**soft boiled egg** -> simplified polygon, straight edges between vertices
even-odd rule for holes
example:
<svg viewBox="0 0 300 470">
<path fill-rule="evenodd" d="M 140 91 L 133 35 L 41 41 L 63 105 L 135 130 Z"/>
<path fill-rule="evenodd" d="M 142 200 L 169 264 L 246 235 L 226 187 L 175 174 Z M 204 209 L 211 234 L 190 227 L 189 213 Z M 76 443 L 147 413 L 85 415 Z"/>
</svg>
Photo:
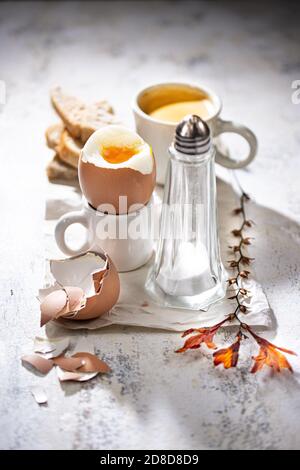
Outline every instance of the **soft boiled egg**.
<svg viewBox="0 0 300 470">
<path fill-rule="evenodd" d="M 82 192 L 90 204 L 99 211 L 115 214 L 129 213 L 138 209 L 137 205 L 146 205 L 150 199 L 155 185 L 156 169 L 151 147 L 135 132 L 125 127 L 118 125 L 108 125 L 94 132 L 83 147 L 79 163 L 79 180 Z"/>
</svg>

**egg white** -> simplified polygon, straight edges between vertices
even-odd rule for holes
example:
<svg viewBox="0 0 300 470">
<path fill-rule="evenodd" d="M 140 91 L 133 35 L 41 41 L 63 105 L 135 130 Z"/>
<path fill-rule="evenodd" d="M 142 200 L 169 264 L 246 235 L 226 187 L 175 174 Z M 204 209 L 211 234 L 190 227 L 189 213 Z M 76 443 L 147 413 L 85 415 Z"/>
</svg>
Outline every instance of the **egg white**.
<svg viewBox="0 0 300 470">
<path fill-rule="evenodd" d="M 143 174 L 149 174 L 152 172 L 154 163 L 151 147 L 135 132 L 123 126 L 117 125 L 108 125 L 94 132 L 87 141 L 82 150 L 82 154 L 81 158 L 83 162 L 91 163 L 98 167 L 111 169 L 128 168 L 138 171 Z M 101 154 L 101 148 L 113 147 L 128 148 L 133 149 L 136 153 L 126 161 L 119 163 L 111 163 L 105 160 Z"/>
</svg>

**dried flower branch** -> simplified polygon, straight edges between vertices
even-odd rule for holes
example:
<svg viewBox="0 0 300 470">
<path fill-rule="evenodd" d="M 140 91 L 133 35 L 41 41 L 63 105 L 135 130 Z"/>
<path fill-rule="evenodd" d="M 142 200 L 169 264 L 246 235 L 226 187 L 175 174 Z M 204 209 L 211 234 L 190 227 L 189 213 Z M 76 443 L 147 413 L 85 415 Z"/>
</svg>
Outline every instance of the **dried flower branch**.
<svg viewBox="0 0 300 470">
<path fill-rule="evenodd" d="M 245 205 L 250 199 L 248 195 L 243 191 L 241 191 L 240 202 L 240 206 L 233 210 L 233 215 L 241 217 L 241 225 L 230 233 L 238 240 L 234 245 L 228 246 L 234 257 L 228 261 L 228 266 L 235 272 L 227 281 L 234 293 L 227 298 L 230 300 L 235 300 L 236 304 L 234 311 L 226 316 L 224 320 L 211 327 L 195 329 L 190 329 L 183 333 L 182 338 L 194 334 L 185 341 L 183 346 L 175 352 L 181 353 L 191 349 L 198 349 L 204 343 L 209 349 L 217 349 L 216 345 L 213 341 L 215 335 L 224 324 L 228 322 L 237 321 L 239 325 L 238 331 L 233 344 L 226 348 L 219 349 L 213 353 L 214 365 L 217 366 L 222 364 L 226 370 L 236 366 L 239 359 L 239 353 L 242 340 L 252 337 L 260 348 L 257 356 L 253 357 L 254 363 L 250 373 L 255 373 L 260 370 L 266 365 L 278 372 L 285 368 L 293 372 L 292 367 L 282 352 L 287 354 L 296 355 L 293 351 L 276 346 L 265 339 L 257 335 L 250 326 L 246 323 L 245 319 L 247 312 L 247 307 L 243 301 L 251 294 L 250 290 L 244 287 L 243 281 L 249 278 L 251 273 L 248 268 L 254 260 L 254 258 L 249 257 L 247 251 L 247 247 L 252 244 L 253 237 L 246 236 L 245 231 L 249 228 L 253 227 L 254 222 L 246 217 Z"/>
</svg>

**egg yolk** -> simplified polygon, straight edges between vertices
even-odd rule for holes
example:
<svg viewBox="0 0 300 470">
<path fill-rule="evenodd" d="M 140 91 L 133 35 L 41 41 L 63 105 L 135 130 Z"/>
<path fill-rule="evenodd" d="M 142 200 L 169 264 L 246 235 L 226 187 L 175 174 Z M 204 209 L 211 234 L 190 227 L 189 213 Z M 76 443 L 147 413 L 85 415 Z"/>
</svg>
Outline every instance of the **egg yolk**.
<svg viewBox="0 0 300 470">
<path fill-rule="evenodd" d="M 108 162 L 112 164 L 116 164 L 125 162 L 127 161 L 134 155 L 139 152 L 135 149 L 134 149 L 126 147 L 122 147 L 110 146 L 112 147 L 107 147 L 102 149 L 101 152 L 102 157 Z"/>
</svg>

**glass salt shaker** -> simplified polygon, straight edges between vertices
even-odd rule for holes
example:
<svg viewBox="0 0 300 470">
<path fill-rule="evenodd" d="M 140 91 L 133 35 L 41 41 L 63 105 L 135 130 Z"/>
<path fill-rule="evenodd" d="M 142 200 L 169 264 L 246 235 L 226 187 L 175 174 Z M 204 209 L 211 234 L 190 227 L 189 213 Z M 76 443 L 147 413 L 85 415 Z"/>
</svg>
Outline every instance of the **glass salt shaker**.
<svg viewBox="0 0 300 470">
<path fill-rule="evenodd" d="M 210 130 L 206 123 L 199 117 L 195 115 L 188 115 L 177 125 L 174 140 L 169 149 L 170 156 L 160 223 L 160 234 L 154 264 L 146 282 L 146 289 L 157 303 L 167 307 L 182 308 L 196 310 L 205 309 L 211 304 L 223 298 L 226 291 L 226 277 L 220 255 L 217 227 L 216 192 L 215 161 L 215 150 L 211 142 Z"/>
</svg>

